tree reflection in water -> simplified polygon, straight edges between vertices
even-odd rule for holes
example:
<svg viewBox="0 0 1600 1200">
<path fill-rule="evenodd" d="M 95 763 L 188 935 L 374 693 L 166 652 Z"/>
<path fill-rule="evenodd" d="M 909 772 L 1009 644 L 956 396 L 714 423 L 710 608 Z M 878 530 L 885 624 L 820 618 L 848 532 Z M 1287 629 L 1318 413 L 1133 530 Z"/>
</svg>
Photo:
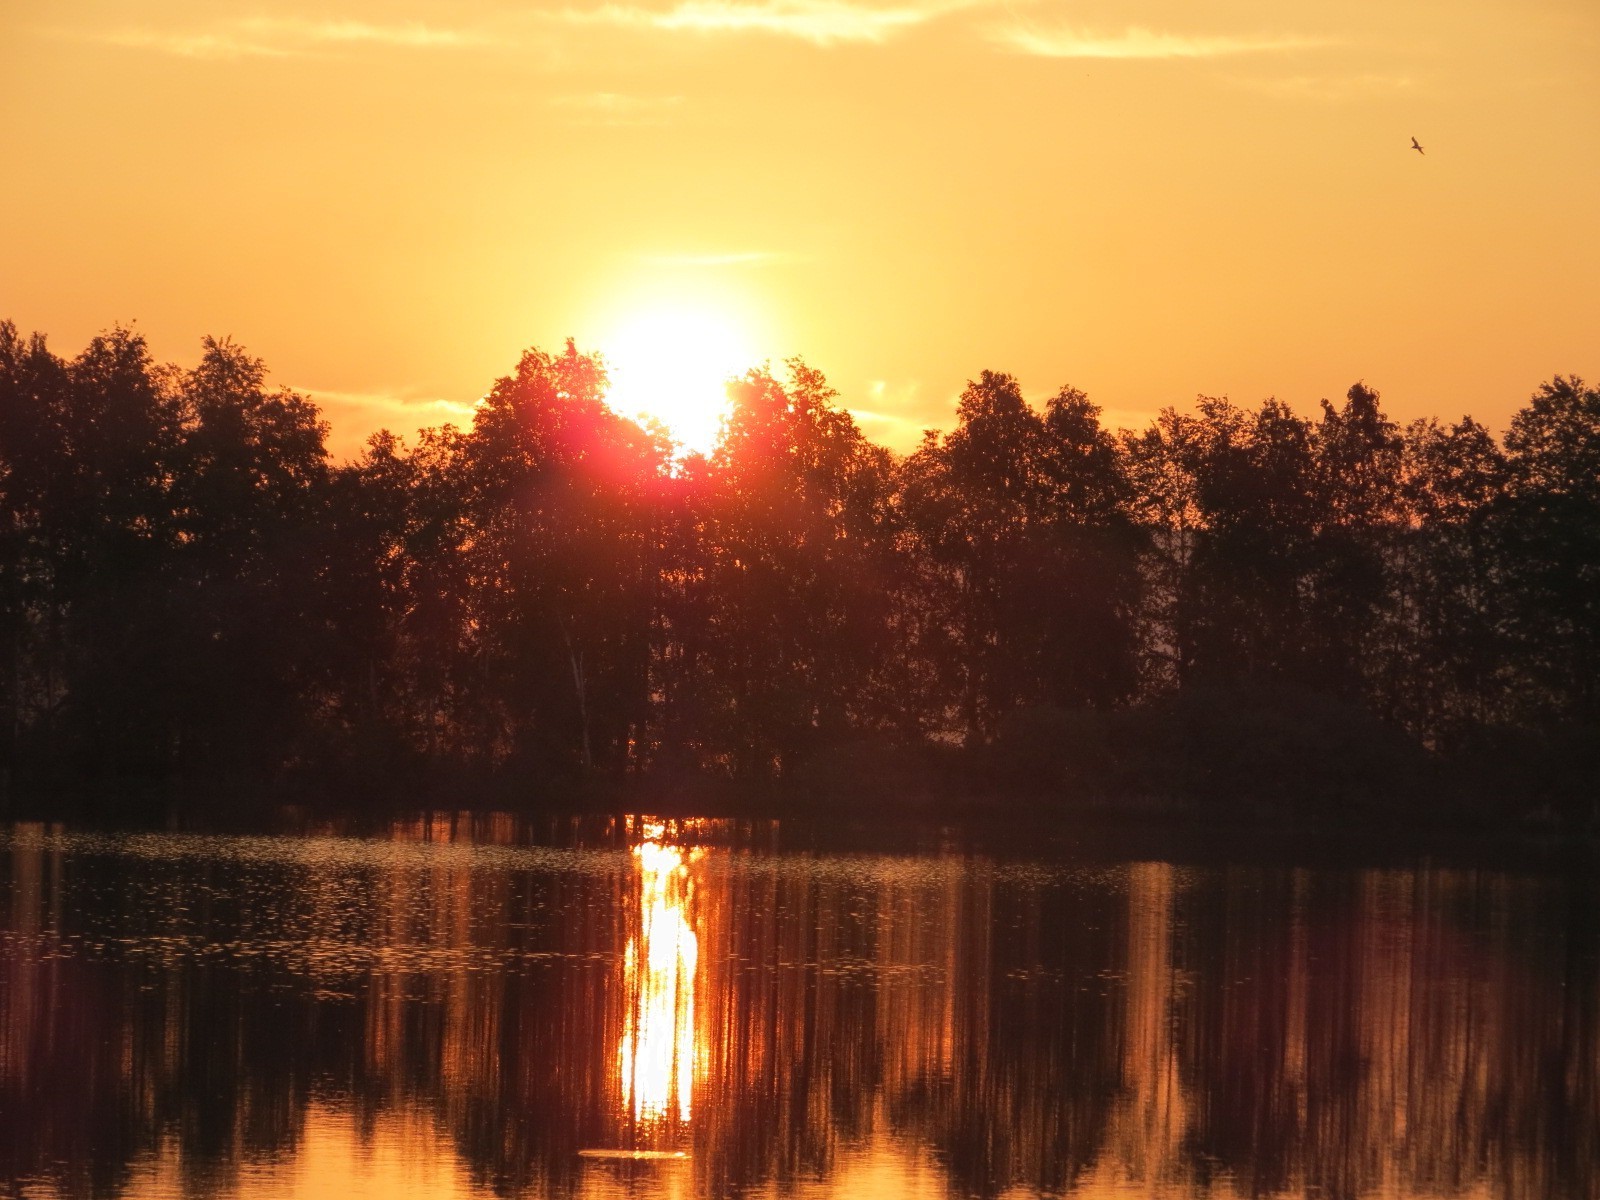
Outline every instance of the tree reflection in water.
<svg viewBox="0 0 1600 1200">
<path fill-rule="evenodd" d="M 1420 867 L 1389 870 L 1008 863 L 963 853 L 898 855 L 774 853 L 771 826 L 628 821 L 531 830 L 506 817 L 396 826 L 385 839 L 98 837 L 27 825 L 0 829 L 0 1194 L 67 1196 L 269 1195 L 834 1197 L 847 1194 L 1259 1196 L 1592 1196 L 1600 1172 L 1600 909 L 1586 877 Z M 584 1148 L 637 1146 L 691 1149 L 689 1162 L 638 1167 L 580 1159 Z"/>
</svg>

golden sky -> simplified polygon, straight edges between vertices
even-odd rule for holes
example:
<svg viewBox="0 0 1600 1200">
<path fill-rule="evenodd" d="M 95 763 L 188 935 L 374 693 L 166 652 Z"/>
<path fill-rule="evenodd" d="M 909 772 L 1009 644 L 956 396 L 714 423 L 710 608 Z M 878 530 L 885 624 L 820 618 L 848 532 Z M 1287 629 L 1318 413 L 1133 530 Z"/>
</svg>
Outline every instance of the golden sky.
<svg viewBox="0 0 1600 1200">
<path fill-rule="evenodd" d="M 1075 384 L 1126 425 L 1204 392 L 1251 404 L 1273 394 L 1304 412 L 1364 378 L 1398 418 L 1471 412 L 1495 428 L 1554 372 L 1600 376 L 1600 10 L 1595 0 L 1084 1 L 1038 0 L 412 0 L 116 2 L 93 0 L 0 0 L 0 111 L 7 135 L 0 174 L 0 313 L 73 355 L 98 329 L 135 319 L 159 358 L 192 363 L 203 334 L 231 335 L 325 405 L 341 456 L 380 424 L 402 431 L 459 417 L 528 346 L 595 348 L 637 314 L 688 305 L 738 321 L 755 357 L 802 356 L 826 373 L 874 439 L 907 449 L 924 426 L 948 426 L 962 384 L 985 368 L 1014 372 L 1034 397 Z"/>
</svg>

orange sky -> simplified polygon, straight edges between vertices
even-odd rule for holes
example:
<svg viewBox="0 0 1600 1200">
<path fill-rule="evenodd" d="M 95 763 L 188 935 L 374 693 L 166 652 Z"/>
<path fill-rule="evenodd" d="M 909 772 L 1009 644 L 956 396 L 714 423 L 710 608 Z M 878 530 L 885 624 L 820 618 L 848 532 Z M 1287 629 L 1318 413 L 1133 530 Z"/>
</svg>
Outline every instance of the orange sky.
<svg viewBox="0 0 1600 1200">
<path fill-rule="evenodd" d="M 962 383 L 985 368 L 1014 372 L 1036 397 L 1071 382 L 1126 425 L 1202 392 L 1250 403 L 1275 394 L 1305 412 L 1364 378 L 1398 418 L 1471 412 L 1498 429 L 1539 382 L 1558 372 L 1600 377 L 1600 5 L 1591 0 L 1368 0 L 1194 3 L 1031 0 L 415 0 L 411 2 L 0 0 L 0 110 L 8 134 L 0 176 L 0 313 L 73 355 L 98 328 L 136 319 L 159 358 L 192 363 L 202 334 L 231 334 L 327 409 L 340 455 L 381 423 L 403 431 L 459 416 L 528 345 L 593 347 L 632 313 L 682 302 L 738 314 L 762 356 L 801 355 L 825 372 L 874 439 L 907 449 L 923 426 L 947 426 Z"/>
</svg>

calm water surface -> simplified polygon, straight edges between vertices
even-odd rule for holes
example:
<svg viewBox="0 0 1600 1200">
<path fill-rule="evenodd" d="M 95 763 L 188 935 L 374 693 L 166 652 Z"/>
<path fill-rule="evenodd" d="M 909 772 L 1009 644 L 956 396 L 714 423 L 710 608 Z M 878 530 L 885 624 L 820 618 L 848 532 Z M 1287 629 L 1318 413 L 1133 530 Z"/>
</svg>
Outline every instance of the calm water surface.
<svg viewBox="0 0 1600 1200">
<path fill-rule="evenodd" d="M 91 834 L 42 825 L 0 826 L 0 1196 L 39 1197 L 887 1197 L 1007 1196 L 1589 1197 L 1600 1172 L 1600 890 L 1582 878 L 1432 867 L 1366 870 L 1017 861 L 953 849 L 892 855 L 787 851 L 780 826 L 634 819 L 531 833 L 511 818 L 397 824 L 378 838 Z"/>
</svg>

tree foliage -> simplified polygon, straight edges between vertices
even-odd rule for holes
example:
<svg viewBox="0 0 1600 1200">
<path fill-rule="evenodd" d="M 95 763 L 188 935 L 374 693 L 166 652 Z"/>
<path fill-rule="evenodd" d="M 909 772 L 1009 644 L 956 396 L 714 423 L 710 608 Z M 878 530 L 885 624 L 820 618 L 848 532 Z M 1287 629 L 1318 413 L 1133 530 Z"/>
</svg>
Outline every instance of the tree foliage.
<svg viewBox="0 0 1600 1200">
<path fill-rule="evenodd" d="M 867 440 L 822 374 L 798 360 L 730 381 L 731 412 L 716 450 L 675 463 L 666 440 L 609 409 L 604 363 L 569 343 L 558 354 L 531 350 L 481 400 L 468 427 L 374 436 L 356 461 L 331 465 L 316 404 L 267 382 L 265 366 L 229 340 L 206 339 L 194 369 L 158 366 L 136 330 L 108 330 L 71 360 L 0 323 L 0 745 L 8 771 L 93 779 L 280 778 L 293 773 L 471 771 L 544 782 L 652 771 L 786 778 L 811 761 L 861 762 L 860 745 L 1004 747 L 1010 764 L 1058 787 L 1215 789 L 1241 761 L 1289 764 L 1365 740 L 1397 762 L 1387 731 L 1438 759 L 1480 763 L 1488 747 L 1518 746 L 1557 765 L 1530 798 L 1585 813 L 1600 701 L 1600 391 L 1558 375 L 1518 411 L 1502 441 L 1470 418 L 1397 426 L 1362 382 L 1310 419 L 1273 399 L 1250 409 L 1215 397 L 1114 435 L 1085 394 L 1068 387 L 1035 405 L 1012 376 L 985 370 L 960 395 L 955 426 L 901 459 Z M 1340 736 L 1282 735 L 1295 712 Z"/>
</svg>

